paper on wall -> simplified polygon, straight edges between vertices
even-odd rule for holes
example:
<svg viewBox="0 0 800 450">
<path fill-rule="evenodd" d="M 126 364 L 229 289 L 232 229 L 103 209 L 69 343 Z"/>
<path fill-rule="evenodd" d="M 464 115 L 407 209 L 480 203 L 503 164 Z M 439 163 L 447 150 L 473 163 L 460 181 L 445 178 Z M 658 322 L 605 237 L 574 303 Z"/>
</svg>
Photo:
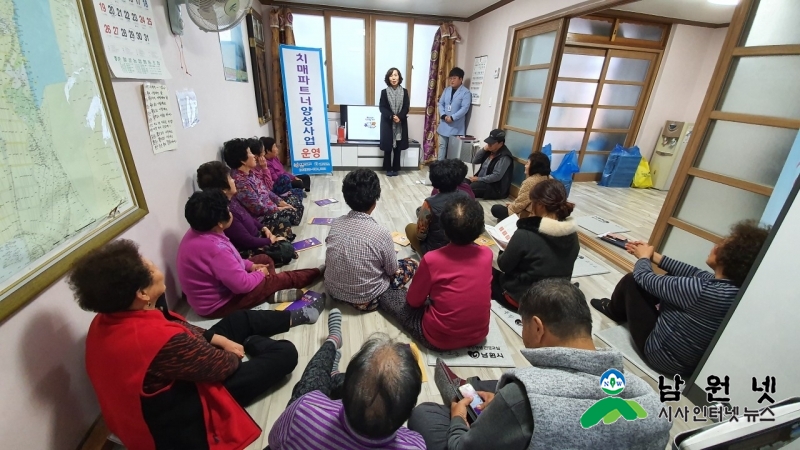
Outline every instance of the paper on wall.
<svg viewBox="0 0 800 450">
<path fill-rule="evenodd" d="M 182 123 L 184 128 L 194 127 L 199 122 L 197 100 L 196 94 L 193 90 L 185 89 L 184 90 L 176 92 L 177 99 L 181 116 Z"/>
<path fill-rule="evenodd" d="M 163 84 L 143 83 L 143 90 L 152 148 L 155 154 L 177 149 L 177 141 L 172 112 L 169 106 L 169 96 L 167 87 Z"/>
<path fill-rule="evenodd" d="M 115 77 L 120 78 L 151 79 L 167 79 L 172 78 L 164 62 L 154 18 L 152 0 L 131 1 L 121 0 L 94 0 L 93 3 L 108 64 Z"/>
</svg>

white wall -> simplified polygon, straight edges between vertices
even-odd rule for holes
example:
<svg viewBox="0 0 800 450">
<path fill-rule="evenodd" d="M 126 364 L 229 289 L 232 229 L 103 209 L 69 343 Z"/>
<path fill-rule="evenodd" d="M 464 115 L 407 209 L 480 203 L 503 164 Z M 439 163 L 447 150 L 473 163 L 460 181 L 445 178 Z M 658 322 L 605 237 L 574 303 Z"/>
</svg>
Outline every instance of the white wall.
<svg viewBox="0 0 800 450">
<path fill-rule="evenodd" d="M 767 375 L 776 377 L 776 392 L 772 397 L 776 402 L 800 394 L 800 384 L 797 379 L 800 372 L 800 349 L 798 327 L 800 320 L 799 295 L 796 282 L 798 270 L 796 249 L 800 238 L 800 200 L 795 198 L 765 255 L 708 359 L 700 370 L 695 384 L 701 388 L 706 388 L 708 375 L 730 376 L 730 403 L 739 407 L 742 415 L 745 407 L 756 408 L 760 393 L 752 392 L 751 378 L 756 376 L 758 386 Z"/>
<path fill-rule="evenodd" d="M 687 122 L 695 122 L 709 86 L 728 28 L 715 29 L 684 25 L 674 25 L 669 40 L 636 141 L 644 157 L 650 159 L 664 124 L 667 120 Z"/>
<path fill-rule="evenodd" d="M 142 253 L 166 271 L 169 298 L 175 299 L 178 291 L 174 260 L 178 242 L 187 228 L 183 214 L 183 204 L 191 192 L 190 176 L 199 164 L 215 158 L 223 141 L 230 138 L 270 134 L 270 126 L 259 126 L 252 83 L 226 82 L 223 76 L 218 35 L 199 31 L 188 19 L 183 41 L 186 60 L 191 76 L 184 74 L 174 38 L 169 31 L 164 0 L 153 0 L 155 15 L 164 58 L 173 77 L 166 82 L 171 94 L 182 88 L 193 88 L 198 96 L 200 124 L 185 130 L 177 123 L 179 150 L 155 155 L 151 150 L 141 90 L 141 81 L 114 81 L 114 87 L 125 128 L 150 212 L 144 219 L 122 235 L 139 243 Z M 58 282 L 0 325 L 0 381 L 0 438 L 3 448 L 74 450 L 99 413 L 97 402 L 84 370 L 84 340 L 92 315 L 78 309 L 64 280 Z M 260 9 L 259 1 L 253 7 Z"/>
<path fill-rule="evenodd" d="M 482 92 L 481 106 L 473 105 L 471 118 L 467 133 L 482 139 L 497 126 L 500 97 L 505 80 L 508 63 L 508 54 L 510 46 L 510 27 L 580 3 L 591 4 L 600 1 L 562 0 L 516 0 L 470 22 L 469 47 L 467 51 L 465 71 L 470 74 L 475 57 L 487 55 L 488 59 Z M 493 74 L 496 68 L 501 68 L 501 76 L 494 79 Z"/>
</svg>

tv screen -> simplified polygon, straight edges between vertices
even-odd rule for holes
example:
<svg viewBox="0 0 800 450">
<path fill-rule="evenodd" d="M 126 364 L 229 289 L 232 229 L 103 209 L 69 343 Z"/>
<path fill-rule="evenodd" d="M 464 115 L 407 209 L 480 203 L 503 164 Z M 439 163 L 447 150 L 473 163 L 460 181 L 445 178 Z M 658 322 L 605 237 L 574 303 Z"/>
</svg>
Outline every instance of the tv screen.
<svg viewBox="0 0 800 450">
<path fill-rule="evenodd" d="M 342 118 L 342 122 L 347 124 L 347 140 L 368 141 L 380 141 L 380 111 L 378 106 L 343 105 L 341 110 Z"/>
</svg>

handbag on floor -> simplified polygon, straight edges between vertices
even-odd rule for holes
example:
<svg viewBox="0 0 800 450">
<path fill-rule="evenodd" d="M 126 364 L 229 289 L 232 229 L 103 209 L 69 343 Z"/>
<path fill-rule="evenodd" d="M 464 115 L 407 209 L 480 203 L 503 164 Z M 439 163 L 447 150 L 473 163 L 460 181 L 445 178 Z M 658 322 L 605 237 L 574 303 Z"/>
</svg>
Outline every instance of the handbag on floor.
<svg viewBox="0 0 800 450">
<path fill-rule="evenodd" d="M 278 241 L 270 245 L 250 250 L 244 250 L 239 252 L 243 259 L 249 259 L 250 257 L 263 254 L 270 257 L 273 261 L 276 268 L 291 263 L 291 261 L 298 258 L 298 255 L 290 241 Z"/>
</svg>

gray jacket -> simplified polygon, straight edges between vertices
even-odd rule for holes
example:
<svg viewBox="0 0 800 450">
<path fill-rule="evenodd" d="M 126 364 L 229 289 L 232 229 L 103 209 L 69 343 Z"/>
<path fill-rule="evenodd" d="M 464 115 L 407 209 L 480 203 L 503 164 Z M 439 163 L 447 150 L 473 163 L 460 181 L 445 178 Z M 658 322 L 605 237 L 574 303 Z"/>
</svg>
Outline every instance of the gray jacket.
<svg viewBox="0 0 800 450">
<path fill-rule="evenodd" d="M 669 439 L 670 422 L 657 416 L 662 406 L 656 393 L 648 384 L 633 374 L 623 372 L 622 354 L 613 350 L 588 351 L 568 348 L 551 347 L 539 349 L 523 349 L 522 353 L 534 367 L 515 369 L 504 374 L 497 386 L 497 396 L 470 429 L 459 419 L 452 419 L 448 434 L 448 448 L 452 450 L 473 448 L 586 449 L 622 448 L 627 449 L 664 449 Z M 638 402 L 649 415 L 645 418 L 627 422 L 623 417 L 611 424 L 600 423 L 588 429 L 582 428 L 579 421 L 582 414 L 597 401 L 609 397 L 599 387 L 600 376 L 609 368 L 615 368 L 625 374 L 626 388 L 618 397 Z M 528 401 L 520 401 L 526 395 Z"/>
</svg>

